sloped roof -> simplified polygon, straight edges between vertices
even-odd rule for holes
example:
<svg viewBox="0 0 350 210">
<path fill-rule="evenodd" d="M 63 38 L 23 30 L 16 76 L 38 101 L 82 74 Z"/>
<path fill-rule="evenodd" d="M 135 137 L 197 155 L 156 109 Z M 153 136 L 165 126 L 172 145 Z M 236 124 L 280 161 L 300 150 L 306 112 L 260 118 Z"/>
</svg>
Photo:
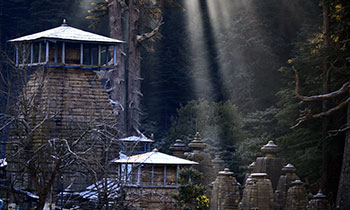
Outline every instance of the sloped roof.
<svg viewBox="0 0 350 210">
<path fill-rule="evenodd" d="M 120 141 L 127 142 L 153 142 L 153 140 L 148 138 L 145 136 L 130 136 L 128 137 L 127 137 L 119 139 Z"/>
<path fill-rule="evenodd" d="M 65 23 L 60 26 L 52 29 L 47 30 L 33 34 L 9 40 L 11 42 L 21 42 L 38 40 L 43 39 L 65 40 L 69 41 L 90 42 L 99 42 L 112 44 L 115 43 L 123 43 L 123 41 L 122 41 L 104 36 L 85 31 L 69 26 Z"/>
<path fill-rule="evenodd" d="M 197 162 L 191 161 L 173 156 L 159 152 L 157 151 L 159 150 L 155 149 L 151 152 L 145 153 L 144 154 L 136 155 L 126 158 L 115 160 L 112 162 L 123 164 L 129 163 L 127 164 L 143 164 L 164 165 L 162 164 L 171 165 L 194 165 L 198 164 Z"/>
</svg>

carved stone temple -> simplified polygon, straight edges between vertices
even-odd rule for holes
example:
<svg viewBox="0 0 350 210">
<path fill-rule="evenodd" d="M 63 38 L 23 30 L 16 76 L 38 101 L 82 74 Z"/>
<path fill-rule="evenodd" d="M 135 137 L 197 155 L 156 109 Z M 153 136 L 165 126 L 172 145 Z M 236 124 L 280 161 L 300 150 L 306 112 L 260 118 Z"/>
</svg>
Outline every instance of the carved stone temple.
<svg viewBox="0 0 350 210">
<path fill-rule="evenodd" d="M 312 199 L 309 202 L 306 209 L 309 210 L 330 210 L 331 208 L 330 202 L 328 201 L 327 196 L 326 196 L 320 191 L 315 195 L 314 195 Z"/>
<path fill-rule="evenodd" d="M 285 205 L 287 194 L 288 189 L 292 186 L 292 182 L 299 179 L 295 172 L 296 172 L 296 168 L 291 164 L 288 164 L 282 168 L 282 173 L 285 173 L 280 176 L 280 177 L 277 188 L 275 191 L 275 208 L 278 209 L 283 209 L 283 208 Z"/>
<path fill-rule="evenodd" d="M 239 205 L 239 209 L 242 210 L 258 209 L 271 210 L 273 209 L 273 193 L 271 181 L 267 178 L 267 174 L 265 173 L 255 173 L 251 174 L 250 179 L 248 179 L 244 189 L 242 199 Z"/>
<path fill-rule="evenodd" d="M 292 182 L 292 186 L 288 189 L 287 194 L 285 209 L 288 210 L 305 210 L 308 203 L 308 198 L 306 190 L 303 182 L 299 180 L 296 180 Z"/>
<path fill-rule="evenodd" d="M 220 171 L 214 183 L 213 184 L 213 189 L 211 194 L 210 207 L 211 210 L 236 210 L 238 209 L 238 205 L 240 201 L 240 194 L 239 187 L 235 178 L 232 171 L 231 173 L 228 168 L 225 168 L 224 171 Z"/>
<path fill-rule="evenodd" d="M 61 26 L 37 33 L 10 40 L 15 48 L 15 64 L 19 71 L 25 72 L 29 75 L 32 72 L 19 97 L 24 100 L 19 105 L 19 110 L 28 109 L 31 116 L 29 122 L 33 133 L 30 137 L 34 148 L 50 141 L 52 145 L 57 140 L 72 142 L 82 138 L 82 147 L 89 146 L 94 155 L 102 154 L 103 144 L 95 142 L 96 139 L 88 137 L 85 132 L 93 128 L 104 129 L 109 126 L 113 130 L 117 120 L 107 93 L 96 72 L 111 69 L 116 69 L 116 46 L 122 43 L 122 41 L 78 29 L 70 26 L 64 22 Z M 18 189 L 32 190 L 33 185 L 28 175 L 16 176 L 17 171 L 21 166 L 24 157 L 17 157 L 19 146 L 15 142 L 19 139 L 28 138 L 13 129 L 10 133 L 9 144 L 7 150 L 8 170 L 11 176 L 19 179 Z M 58 182 L 62 183 L 65 187 L 69 185 L 75 190 L 80 190 L 91 184 L 91 180 L 78 172 L 79 164 L 74 164 L 65 168 L 62 174 L 57 175 Z M 111 145 L 111 159 L 115 157 L 119 149 L 117 145 Z M 60 187 L 55 185 L 54 192 Z M 42 161 L 46 161 L 43 155 Z M 115 134 L 118 132 L 110 131 Z"/>
<path fill-rule="evenodd" d="M 264 156 L 266 157 L 258 157 L 256 160 L 256 165 L 254 171 L 256 173 L 267 173 L 268 177 L 271 181 L 273 190 L 277 188 L 278 181 L 280 177 L 281 173 L 281 170 L 283 166 L 282 159 L 276 156 L 280 152 L 280 148 L 272 141 L 269 141 L 268 143 L 261 148 L 261 152 L 266 155 Z"/>
<path fill-rule="evenodd" d="M 189 143 L 188 147 L 194 150 L 193 151 L 193 152 L 187 154 L 186 158 L 193 161 L 200 163 L 194 167 L 195 169 L 204 174 L 205 174 L 203 181 L 203 185 L 208 185 L 213 181 L 215 180 L 216 174 L 214 174 L 214 168 L 211 157 L 209 153 L 204 152 L 204 150 L 207 146 L 207 144 L 203 142 L 199 133 L 200 132 L 197 132 L 193 140 Z"/>
</svg>

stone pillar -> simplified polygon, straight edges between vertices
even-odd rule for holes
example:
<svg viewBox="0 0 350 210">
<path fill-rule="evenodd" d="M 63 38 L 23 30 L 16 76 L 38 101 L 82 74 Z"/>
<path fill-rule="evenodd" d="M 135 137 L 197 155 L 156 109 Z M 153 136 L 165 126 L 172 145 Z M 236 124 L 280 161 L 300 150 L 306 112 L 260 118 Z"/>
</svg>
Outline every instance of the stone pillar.
<svg viewBox="0 0 350 210">
<path fill-rule="evenodd" d="M 249 210 L 253 209 L 266 210 L 273 210 L 273 193 L 271 181 L 267 178 L 267 174 L 265 173 L 252 173 L 247 181 L 243 194 L 242 199 L 239 205 L 239 209 L 242 210 Z"/>
<path fill-rule="evenodd" d="M 289 188 L 287 194 L 287 198 L 285 208 L 287 210 L 305 210 L 308 203 L 308 197 L 305 189 L 303 185 L 303 182 L 299 180 L 296 180 L 292 182 L 292 187 Z"/>
<path fill-rule="evenodd" d="M 278 183 L 277 188 L 275 191 L 275 209 L 283 209 L 283 208 L 285 205 L 287 196 L 287 192 L 293 181 L 297 180 L 300 178 L 295 174 L 296 170 L 295 168 L 292 164 L 288 164 L 282 168 L 282 173 L 284 173 L 284 175 L 281 175 Z"/>
<path fill-rule="evenodd" d="M 326 196 L 320 191 L 315 195 L 314 195 L 312 200 L 310 200 L 308 204 L 306 209 L 309 210 L 331 210 L 331 206 Z"/>
<path fill-rule="evenodd" d="M 254 172 L 257 173 L 267 173 L 268 177 L 271 181 L 273 189 L 274 191 L 277 187 L 278 181 L 281 174 L 281 170 L 283 165 L 282 161 L 283 160 L 276 156 L 280 151 L 280 149 L 273 141 L 269 141 L 268 143 L 261 148 L 261 152 L 266 155 L 264 156 L 266 157 L 258 157 L 256 161 L 256 166 Z"/>
<path fill-rule="evenodd" d="M 248 173 L 246 173 L 244 180 L 244 184 L 245 184 L 248 178 L 254 171 L 256 164 L 256 162 L 252 162 L 247 168 L 248 169 Z"/>
<path fill-rule="evenodd" d="M 212 161 L 213 167 L 214 175 L 217 176 L 219 172 L 224 170 L 224 161 L 221 159 L 219 155 L 215 155 L 215 157 Z"/>
<path fill-rule="evenodd" d="M 237 184 L 235 177 L 233 177 L 233 172 L 230 172 L 228 168 L 225 168 L 224 171 L 220 171 L 213 185 L 212 195 L 211 197 L 210 206 L 210 210 L 237 210 L 240 198 L 239 186 Z"/>
<path fill-rule="evenodd" d="M 184 153 L 184 152 L 188 150 L 187 149 L 186 145 L 183 143 L 181 139 L 177 139 L 173 145 L 169 148 L 173 153 L 174 156 L 181 158 L 185 158 Z"/>
<path fill-rule="evenodd" d="M 204 175 L 203 181 L 203 185 L 208 186 L 215 179 L 216 175 L 214 175 L 213 166 L 211 158 L 209 153 L 206 153 L 202 151 L 208 146 L 202 140 L 200 136 L 199 132 L 197 132 L 194 139 L 188 146 L 192 149 L 193 149 L 193 152 L 187 155 L 187 159 L 200 163 L 197 165 L 193 166 L 193 167 Z"/>
</svg>

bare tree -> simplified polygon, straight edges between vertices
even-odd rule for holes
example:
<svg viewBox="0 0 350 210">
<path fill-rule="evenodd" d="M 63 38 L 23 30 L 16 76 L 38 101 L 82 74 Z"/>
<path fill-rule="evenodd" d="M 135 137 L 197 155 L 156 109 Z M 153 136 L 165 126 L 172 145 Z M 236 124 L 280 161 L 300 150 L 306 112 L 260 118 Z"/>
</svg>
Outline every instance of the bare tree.
<svg viewBox="0 0 350 210">
<path fill-rule="evenodd" d="M 65 95 L 67 79 L 60 81 L 62 75 L 69 74 L 70 70 L 58 69 L 47 69 L 39 66 L 31 75 L 29 68 L 21 69 L 13 67 L 13 63 L 9 60 L 9 67 L 11 71 L 11 80 L 5 74 L 1 75 L 5 85 L 2 90 L 2 94 L 6 95 L 8 102 L 6 111 L 0 114 L 0 130 L 10 128 L 10 132 L 7 147 L 8 170 L 13 178 L 13 185 L 34 192 L 39 198 L 35 209 L 43 209 L 45 202 L 53 202 L 53 192 L 60 175 L 67 179 L 77 176 L 74 183 L 75 189 L 87 184 L 85 180 L 78 178 L 92 171 L 94 175 L 90 180 L 98 181 L 106 180 L 110 173 L 109 160 L 117 156 L 118 147 L 115 143 L 119 134 L 114 118 L 112 110 L 102 106 L 103 104 L 110 105 L 107 97 L 95 92 L 87 93 L 96 96 L 96 100 L 105 100 L 102 104 L 92 98 L 89 102 L 83 97 L 73 99 L 74 95 Z M 99 79 L 91 73 L 87 75 L 90 79 L 87 84 L 100 83 Z M 103 204 L 105 198 L 102 193 L 99 197 Z M 104 186 L 105 192 L 109 190 L 108 186 Z M 89 91 L 99 91 L 92 88 Z M 72 103 L 70 107 L 67 103 Z M 93 109 L 90 107 L 98 107 Z"/>
</svg>

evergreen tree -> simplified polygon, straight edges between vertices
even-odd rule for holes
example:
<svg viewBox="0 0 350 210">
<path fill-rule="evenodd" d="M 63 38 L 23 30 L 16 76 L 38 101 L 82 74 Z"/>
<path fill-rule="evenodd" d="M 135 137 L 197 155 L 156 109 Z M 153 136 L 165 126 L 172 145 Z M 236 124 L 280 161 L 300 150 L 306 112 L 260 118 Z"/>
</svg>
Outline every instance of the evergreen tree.
<svg viewBox="0 0 350 210">
<path fill-rule="evenodd" d="M 211 102 L 204 100 L 200 100 L 196 101 L 192 101 L 178 109 L 177 117 L 172 119 L 172 125 L 162 142 L 158 142 L 158 147 L 166 151 L 172 143 L 173 144 L 176 139 L 181 138 L 187 145 L 193 138 L 193 136 L 197 131 L 201 134 L 202 140 L 208 144 L 208 152 L 212 154 L 220 154 L 228 167 L 235 172 L 239 172 L 241 165 L 239 155 L 236 150 L 238 145 L 243 139 L 245 134 L 242 130 L 242 127 L 240 117 L 238 113 L 237 107 L 230 102 Z"/>
<path fill-rule="evenodd" d="M 179 173 L 179 179 L 178 181 L 179 185 L 177 194 L 173 196 L 176 201 L 176 206 L 183 210 L 204 210 L 209 208 L 209 200 L 205 194 L 206 188 L 200 183 L 203 176 L 201 173 L 194 169 L 188 168 L 190 169 L 181 169 Z"/>
<path fill-rule="evenodd" d="M 329 194 L 334 195 L 338 192 L 338 204 L 340 208 L 345 209 L 349 208 L 349 204 L 346 201 L 346 185 L 340 181 L 339 190 L 337 190 L 338 184 L 338 174 L 340 173 L 341 161 L 339 154 L 342 151 L 344 134 L 341 127 L 348 124 L 346 117 L 346 110 L 341 108 L 346 107 L 348 99 L 346 95 L 348 76 L 347 66 L 348 50 L 348 35 L 344 35 L 344 30 L 348 30 L 348 25 L 343 23 L 348 20 L 348 13 L 342 8 L 347 8 L 348 3 L 340 1 L 333 2 L 327 1 L 321 1 L 323 17 L 323 29 L 322 34 L 314 23 L 314 33 L 312 34 L 310 30 L 306 32 L 303 41 L 297 44 L 298 51 L 295 57 L 289 61 L 297 77 L 295 93 L 298 99 L 292 98 L 294 94 L 292 89 L 293 83 L 290 83 L 290 89 L 286 89 L 280 92 L 285 104 L 280 113 L 281 122 L 286 122 L 287 117 L 282 121 L 283 116 L 294 118 L 297 122 L 294 127 L 300 126 L 292 132 L 281 137 L 281 140 L 294 141 L 297 146 L 294 149 L 295 154 L 306 154 L 301 157 L 311 160 L 317 157 L 322 164 L 322 169 L 317 170 L 320 174 L 314 177 L 321 177 L 320 182 L 320 187 Z M 341 180 L 349 175 L 347 161 L 343 161 Z M 315 174 L 316 170 L 309 171 L 313 166 L 311 162 L 302 168 L 308 169 L 308 176 Z M 344 160 L 347 160 L 348 156 L 347 143 L 345 143 Z M 300 105 L 299 100 L 305 102 Z M 299 91 L 299 85 L 303 88 Z M 298 114 L 298 109 L 302 111 Z M 315 120 L 322 118 L 322 120 Z"/>
</svg>

